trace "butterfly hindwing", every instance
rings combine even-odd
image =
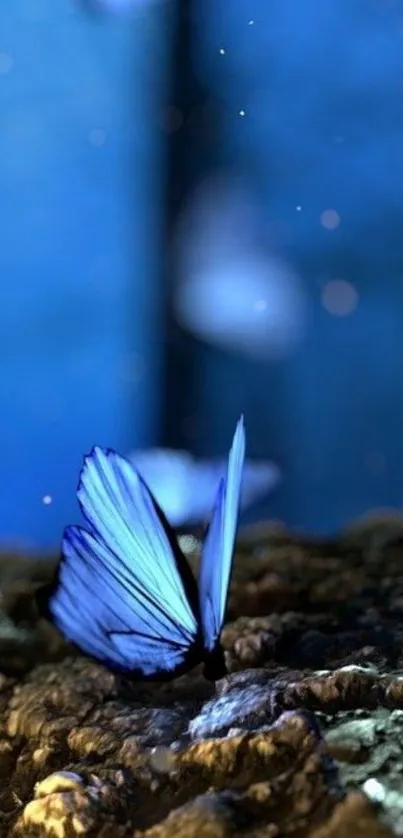
[[[239,512],[240,496],[245,449],[245,435],[243,417],[238,423],[229,456],[227,474],[220,482],[210,524],[202,550],[199,579],[199,598],[205,650],[211,651],[215,648],[224,620],[232,563],[234,545]]]
[[[101,660],[113,669],[141,674],[150,677],[172,673],[183,665],[195,645],[198,632],[197,588],[189,568],[162,513],[140,476],[129,462],[114,452],[96,447],[85,459],[78,490],[78,498],[88,528],[70,527],[65,531],[63,542],[63,557],[59,571],[58,583],[48,605],[51,616],[60,630],[85,652]]]

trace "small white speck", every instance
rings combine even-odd
[[[0,52],[0,75],[7,75],[11,70],[13,65],[13,61],[12,57],[8,53]]]
[[[299,212],[302,210],[302,206],[301,205],[297,205],[296,207],[296,211]]]
[[[244,117],[246,114],[246,113],[244,109],[240,109],[238,113],[240,117]]]
[[[248,21],[248,25],[250,26],[254,25],[255,21],[252,19]]]
[[[52,496],[48,494],[47,494],[42,498],[44,505],[50,505],[52,502]]]
[[[106,132],[102,129],[92,129],[89,134],[89,141],[92,146],[97,147],[101,147],[105,144],[106,140]]]
[[[224,48],[220,48],[219,52],[220,54],[221,55],[225,55],[225,50]]]

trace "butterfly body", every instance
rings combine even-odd
[[[208,680],[214,682],[219,680],[227,674],[227,669],[224,652],[220,642],[216,646],[211,652],[204,652],[204,677]]]
[[[198,584],[163,511],[132,464],[111,450],[97,447],[85,458],[77,493],[86,526],[67,526],[62,543],[62,557],[54,583],[39,594],[39,608],[74,645],[112,670],[133,678],[169,680],[203,662],[205,678],[216,681],[227,673],[220,638],[226,607],[238,513],[245,445],[243,419],[238,424],[229,457],[227,475],[220,481],[211,520],[201,554]]]

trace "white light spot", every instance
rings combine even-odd
[[[240,117],[244,117],[246,114],[246,113],[244,109],[240,109],[238,113]]]
[[[207,180],[203,189],[199,188],[180,225],[177,243],[180,279],[175,295],[175,309],[182,326],[208,342],[259,358],[281,358],[291,353],[305,334],[305,292],[299,279],[288,266],[263,250],[260,241],[262,219],[258,206],[241,181],[224,178]]]
[[[13,60],[11,56],[7,53],[0,52],[0,75],[7,75],[12,68],[13,64]]]
[[[225,55],[225,50],[224,48],[220,48],[219,53],[220,51],[220,55]]]
[[[382,803],[385,799],[385,788],[376,778],[370,778],[364,782],[362,787],[364,792],[369,798],[371,800],[376,803]]]
[[[322,226],[328,230],[334,230],[338,228],[341,222],[338,212],[333,209],[328,209],[321,213],[320,222]]]
[[[50,505],[52,502],[52,496],[48,494],[47,494],[42,498],[44,505]]]
[[[101,147],[105,144],[106,140],[106,132],[102,129],[92,129],[89,134],[89,141],[92,146],[97,147]]]
[[[299,212],[302,210],[302,206],[301,205],[297,205],[296,207],[296,211]]]
[[[186,554],[192,553],[200,550],[201,546],[200,542],[192,535],[188,534],[183,535],[179,536],[178,540],[181,550]]]
[[[248,25],[250,26],[254,25],[255,21],[252,19],[248,21]]]
[[[328,313],[337,316],[342,317],[350,314],[356,309],[358,302],[358,293],[354,286],[344,280],[335,280],[327,282],[322,290],[322,304]]]

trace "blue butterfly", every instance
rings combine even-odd
[[[173,530],[140,474],[130,462],[111,450],[95,447],[83,462],[77,495],[87,528],[72,525],[65,530],[62,547],[62,557],[54,585],[39,595],[39,605],[65,637],[87,654],[102,662],[113,671],[140,678],[169,679],[204,661],[204,677],[214,681],[224,676],[226,669],[220,636],[225,614],[238,516],[245,449],[244,423],[242,416],[238,423],[229,456],[227,472],[219,483],[211,519],[202,550],[198,585],[177,541]]]

